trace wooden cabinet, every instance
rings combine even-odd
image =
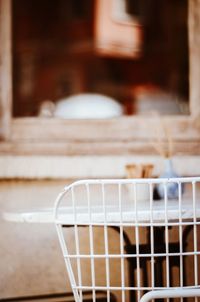
[[[12,0],[0,0],[0,90],[0,133],[1,137],[0,150],[0,154],[21,155],[106,155],[148,154],[156,154],[151,142],[155,139],[155,129],[160,126],[153,117],[143,116],[124,116],[116,119],[104,120],[74,120],[48,119],[33,117],[20,117],[16,118],[12,117],[12,105],[13,101],[12,96],[12,72],[11,68],[12,56],[12,48],[11,43],[12,29],[11,24],[12,20],[11,11]],[[164,117],[166,124],[170,130],[174,144],[174,150],[175,154],[196,155],[200,155],[200,131],[194,122],[200,119],[200,90],[199,86],[200,72],[200,43],[199,39],[200,27],[200,2],[196,0],[189,0],[189,25],[188,29],[189,35],[189,97],[190,115],[174,116],[168,116]]]

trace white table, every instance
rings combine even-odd
[[[125,203],[122,208],[122,217],[120,215],[119,209],[113,206],[106,207],[106,220],[111,223],[119,222],[121,218],[123,222],[130,223],[136,222],[146,223],[150,222],[151,219],[156,222],[163,222],[167,217],[167,221],[175,221],[179,219],[179,200],[167,200],[167,214],[165,214],[165,203],[164,199],[159,201],[153,201],[152,206],[152,216],[151,213],[150,202],[146,201],[140,202],[137,207],[137,213],[134,205],[129,205]],[[23,223],[54,223],[54,208],[36,208],[38,209],[21,210],[2,212],[2,218],[7,221]],[[181,216],[182,220],[186,220],[194,218],[194,207],[190,198],[182,199],[181,210]],[[66,223],[66,220],[69,225],[74,223],[73,217],[73,213],[74,209],[70,207],[64,207],[60,209],[59,219]],[[102,207],[96,207],[91,208],[92,215],[92,219],[100,223],[105,220],[105,216],[102,210]],[[88,220],[88,213],[87,209],[83,207],[79,207],[77,210],[77,220],[84,223]],[[195,206],[195,214],[197,219],[200,218],[200,200],[197,200]]]

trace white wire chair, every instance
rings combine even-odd
[[[198,188],[200,181],[200,177],[193,178],[151,179],[84,180],[75,182],[65,188],[59,195],[55,204],[55,223],[71,286],[76,302],[84,301],[84,291],[91,291],[93,302],[97,301],[97,293],[103,290],[106,294],[106,301],[110,302],[114,297],[119,301],[140,301],[145,302],[153,299],[172,298],[194,297],[196,302],[200,294],[200,196]],[[163,186],[164,194],[163,200],[154,200],[154,190],[157,185]],[[177,186],[177,195],[175,199],[170,199],[168,192],[172,184]],[[146,196],[140,192],[148,192]]]

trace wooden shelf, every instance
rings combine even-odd
[[[157,137],[156,129],[161,126],[156,118],[151,118],[135,116],[128,117],[122,117],[114,119],[100,120],[64,120],[58,119],[24,118],[13,119],[11,126],[11,135],[9,141],[2,142],[0,145],[0,154],[25,155],[118,155],[136,154],[145,155],[150,154],[157,155],[153,145]],[[199,131],[193,125],[193,119],[186,116],[165,117],[165,122],[172,136],[174,154],[189,155],[200,155],[200,142]]]

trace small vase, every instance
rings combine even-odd
[[[170,158],[166,158],[165,160],[164,167],[164,171],[160,176],[159,178],[174,178],[178,177],[178,176],[174,170],[173,166],[172,161]],[[171,182],[167,184],[167,195],[168,199],[177,199],[178,197],[179,192],[178,188],[178,184],[174,182]],[[157,192],[160,198],[163,199],[165,196],[164,187],[165,186],[161,183],[157,185]]]

